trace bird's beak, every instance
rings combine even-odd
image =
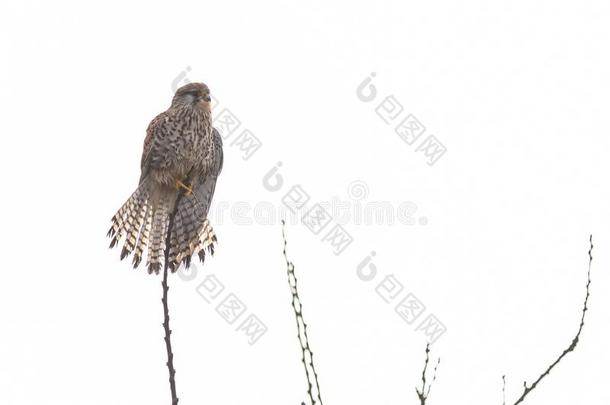
[[[207,102],[211,102],[211,98],[208,94],[208,96],[204,97],[204,100]]]

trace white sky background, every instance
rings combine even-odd
[[[98,5],[64,1],[3,1],[0,6],[0,77],[2,209],[0,307],[0,404],[168,404],[169,392],[163,336],[160,277],[134,270],[106,245],[110,218],[136,187],[144,132],[150,120],[170,104],[173,81],[188,68],[188,80],[208,83],[221,108],[229,108],[264,144],[248,161],[227,138],[224,167],[213,202],[253,207],[262,202],[277,207],[288,188],[299,183],[315,203],[340,199],[349,203],[348,186],[355,181],[366,183],[366,202],[415,203],[417,223],[358,224],[354,217],[344,225],[355,241],[340,255],[301,224],[288,225],[289,254],[295,264],[325,404],[416,404],[426,337],[404,322],[375,292],[376,285],[391,273],[412,293],[445,324],[448,330],[433,346],[432,356],[443,358],[428,404],[501,404],[501,374],[507,374],[507,402],[512,404],[521,392],[522,380],[533,380],[569,343],[577,329],[584,294],[589,233],[595,236],[590,309],[580,344],[525,401],[529,404],[608,404],[610,278],[609,99],[610,5],[606,2],[360,2],[174,2],[170,4],[107,2]],[[214,220],[220,243],[215,256],[188,281],[170,277],[170,310],[180,404],[299,404],[307,394],[286,278],[279,222],[265,224],[248,214]],[[269,329],[253,346],[221,318],[195,291],[207,274],[213,274],[248,307]],[[375,106],[390,94],[418,119],[448,150],[433,167],[375,114]],[[371,283],[359,280],[355,268],[374,249],[378,275]],[[280,160],[284,187],[276,193],[263,188],[263,176]],[[356,87],[373,71],[377,100],[367,104],[356,97]]]

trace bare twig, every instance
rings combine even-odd
[[[171,234],[174,222],[174,219],[181,196],[180,194],[175,204],[174,211],[170,214],[165,244],[163,281],[162,282],[163,294],[162,299],[164,314],[164,321],[163,325],[165,333],[165,339],[167,355],[167,364],[169,375],[169,380],[172,399],[172,405],[177,405],[179,400],[176,391],[175,374],[176,372],[173,363],[173,355],[171,343],[171,332],[169,321],[168,293],[169,287],[167,282],[169,265],[169,255]]]
[[[590,248],[588,252],[589,258],[587,277],[586,291],[580,324],[576,335],[570,344],[548,368],[529,386],[525,380],[523,384],[523,393],[513,405],[521,404],[527,395],[538,386],[542,379],[549,375],[551,371],[568,353],[573,351],[578,344],[584,325],[586,311],[588,310],[588,300],[590,295],[591,273],[591,266],[593,258],[592,253],[593,247],[592,238],[591,234],[589,240],[590,244]]]
[[[416,387],[416,392],[420,401],[420,405],[425,405],[428,398],[430,394],[431,388],[436,379],[437,371],[438,367],[440,364],[440,357],[438,360],[433,373],[433,378],[431,382],[427,385],[426,374],[429,361],[430,345],[431,344],[427,343],[425,351],[426,355],[424,367],[422,373],[422,386],[421,390]]]
[[[292,305],[295,315],[298,333],[298,337],[302,352],[302,361],[304,365],[306,377],[308,385],[308,394],[312,405],[314,405],[318,402],[322,405],[322,402],[318,380],[318,376],[315,369],[313,361],[313,353],[310,348],[307,332],[307,326],[303,318],[302,311],[302,307],[297,288],[297,280],[294,271],[294,264],[288,260],[286,249],[287,243],[285,232],[285,221],[282,221],[282,233],[284,244],[283,252],[286,262],[287,268],[288,280],[292,296]]]
[[[502,386],[502,395],[503,401],[502,405],[505,405],[506,403],[506,399],[505,394],[506,390],[506,375],[503,375],[502,378],[503,385]]]

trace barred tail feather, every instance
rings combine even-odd
[[[191,195],[189,196],[183,196],[178,206],[177,215],[179,221],[173,229],[173,245],[170,251],[171,262],[173,265],[171,270],[176,271],[181,263],[185,265],[185,267],[189,267],[192,254],[189,248],[191,243],[195,238],[203,220],[198,213],[201,211],[195,196]]]
[[[206,219],[197,244],[192,251],[192,253],[197,252],[199,259],[203,264],[205,260],[206,248],[212,256],[214,255],[215,245],[217,241],[217,238],[213,229],[211,225],[207,219]]]
[[[148,204],[145,215],[142,227],[137,242],[132,263],[134,268],[134,269],[138,267],[142,260],[143,255],[145,250],[148,245],[149,241],[149,237],[152,226],[153,208],[151,204]]]
[[[170,261],[170,267],[173,272],[177,271],[180,264],[184,258],[183,252],[188,244],[186,225],[189,221],[187,211],[181,208],[184,204],[179,204],[174,218],[174,222],[172,232],[172,237],[170,243],[170,249],[169,253]]]
[[[121,239],[125,236],[125,240],[121,254],[121,260],[128,256],[133,250],[144,222],[146,214],[149,210],[150,200],[149,196],[150,192],[150,186],[148,182],[143,182],[117,212],[112,219],[112,225],[107,235],[112,238],[110,248],[118,245]]]
[[[126,223],[126,217],[129,216],[134,204],[134,200],[138,198],[138,191],[136,190],[128,200],[124,204],[112,218],[112,225],[107,234],[107,236],[112,238],[111,242],[109,247],[112,248],[118,244],[126,230],[125,231]]]
[[[135,247],[137,239],[144,222],[145,217],[149,207],[148,199],[146,195],[140,194],[133,208],[131,216],[128,221],[129,228],[126,228],[126,236],[122,251],[120,256],[121,260],[130,255],[133,251]]]
[[[156,202],[152,219],[151,240],[149,245],[147,262],[148,272],[157,274],[161,271],[161,266],[164,256],[166,240],[166,236],[169,220],[169,200],[165,197],[160,197]]]
[[[201,260],[205,255],[204,249],[207,247],[212,254],[214,249],[213,245],[216,240],[211,226],[206,218],[207,208],[193,195],[183,197],[179,204],[172,234],[170,253],[170,264],[172,271],[176,272],[181,263],[187,268],[189,267],[193,254],[198,253]]]

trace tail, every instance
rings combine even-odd
[[[158,273],[161,268],[162,259],[164,255],[166,231],[168,224],[169,217],[168,213],[171,205],[176,196],[171,193],[162,193],[155,189],[152,180],[145,178],[140,184],[138,188],[112,218],[112,225],[107,235],[112,238],[110,248],[117,246],[125,235],[125,240],[121,252],[120,259],[122,260],[134,253],[132,263],[134,268],[139,267],[144,254],[148,247],[148,260],[147,264],[149,273]]]
[[[141,243],[148,244],[148,236],[150,232],[150,221],[152,214],[150,195],[150,183],[145,181],[138,188],[112,218],[112,226],[108,232],[108,237],[112,238],[110,244],[110,248],[117,246],[125,235],[125,240],[121,254],[121,260],[129,256],[135,248],[137,253],[141,248]],[[137,267],[139,260],[134,259],[134,267]]]
[[[170,242],[168,263],[172,272],[177,271],[181,263],[189,267],[192,255],[197,253],[201,261],[204,261],[206,248],[213,255],[216,237],[212,228],[207,219],[207,208],[197,199],[196,194],[184,195],[180,196],[177,207],[175,207],[179,191],[169,188],[161,190],[153,184],[152,180],[144,179],[138,188],[112,218],[112,225],[107,235],[112,238],[110,248],[118,245],[125,235],[125,241],[120,255],[121,260],[134,253],[132,264],[134,268],[138,267],[142,260],[144,253],[148,247],[147,262],[148,272],[158,274],[165,259],[166,240],[170,217],[174,212]]]

